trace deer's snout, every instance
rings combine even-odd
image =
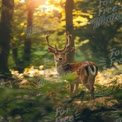
[[[63,58],[61,57],[59,57],[57,58],[56,59],[57,62],[62,62],[63,60]]]
[[[63,58],[61,57],[60,56],[59,61],[62,61]]]

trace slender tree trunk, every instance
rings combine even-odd
[[[71,47],[74,47],[74,42],[73,29],[73,17],[72,10],[73,12],[74,1],[72,0],[66,0],[65,10],[66,24],[66,32],[70,32],[68,33],[72,34],[72,38]],[[68,61],[69,62],[73,62],[74,60],[74,52],[70,52],[72,53],[69,53],[67,57]]]
[[[23,55],[21,59],[19,58],[18,57],[18,49],[17,47],[13,48],[12,53],[13,51],[13,58],[16,66],[15,67],[19,72],[23,72],[24,68],[30,65],[31,57],[31,44],[32,46],[31,37],[32,33],[33,19],[33,11],[35,7],[35,4],[33,2],[35,1],[31,0],[28,0],[26,4],[27,4],[27,23],[26,36],[24,42],[24,44]]]
[[[0,30],[0,73],[6,75],[8,75],[8,73],[10,74],[8,66],[8,59],[10,47],[11,34],[12,26],[13,8],[14,10],[14,0],[2,0],[2,8],[1,15]]]
[[[16,47],[12,49],[13,57],[13,59],[15,64],[15,68],[17,68],[19,64],[18,55],[18,48]]]
[[[28,6],[27,20],[27,29],[26,38],[24,44],[24,52],[23,59],[27,66],[28,65],[29,65],[31,58],[31,37],[30,37],[32,33],[33,19],[33,10],[34,8],[30,0],[30,4]]]

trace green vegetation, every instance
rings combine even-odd
[[[105,0],[101,3],[97,0],[92,1],[88,0],[1,0],[0,3],[0,72],[0,122],[51,122],[58,121],[62,122],[66,121],[77,122],[113,122],[122,117],[122,39],[122,31],[121,10],[122,2],[119,0],[110,0],[109,2]],[[70,32],[73,38],[70,46],[75,47],[75,52],[69,54],[68,57],[69,62],[78,61],[94,61],[97,65],[99,70],[95,84],[95,100],[91,102],[89,93],[84,86],[80,85],[78,92],[74,97],[70,98],[69,84],[72,84],[77,75],[70,73],[61,77],[55,73],[53,55],[48,52],[48,48],[45,36],[48,32],[50,35],[50,43],[52,46],[57,45],[58,49],[62,49],[66,43],[66,31]],[[58,111],[58,115],[56,117],[56,110]]]
[[[75,74],[74,76],[70,73],[65,76],[63,76],[63,79],[58,76],[53,75],[54,71],[50,69],[50,72],[50,73],[46,75],[46,76],[42,73],[43,69],[38,69],[33,67],[27,69],[22,73],[21,74],[16,71],[12,70],[13,78],[15,79],[6,79],[6,81],[3,80],[5,79],[1,79],[0,92],[1,92],[0,109],[0,114],[3,119],[3,121],[12,121],[10,122],[17,121],[23,121],[34,122],[32,121],[47,122],[45,121],[53,122],[60,117],[63,119],[67,116],[71,117],[76,113],[74,112],[78,112],[79,119],[84,121],[87,122],[87,117],[90,111],[90,115],[89,119],[94,122],[95,121],[101,120],[107,122],[107,120],[114,120],[121,117],[122,113],[122,105],[121,107],[122,99],[122,86],[121,79],[122,65],[119,65],[115,64],[117,69],[113,68],[102,71],[104,72],[99,72],[97,78],[96,77],[95,90],[95,101],[91,101],[89,93],[84,86],[80,85],[79,92],[75,97],[71,98],[70,99],[69,86],[70,82],[68,82],[68,80],[70,81],[74,80]],[[56,113],[56,109],[61,108],[59,107],[63,107],[64,110],[69,108],[69,111],[64,114],[60,116],[55,117]],[[85,116],[84,117],[83,112],[87,112]],[[45,73],[49,71],[45,71]],[[41,74],[40,73],[41,70]]]

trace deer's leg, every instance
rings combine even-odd
[[[70,96],[74,95],[73,94],[74,86],[74,84],[70,84]]]
[[[92,101],[94,98],[94,86],[92,84],[86,83],[88,84],[84,84],[86,88],[90,91]]]
[[[70,90],[72,94],[74,89],[74,84],[70,84]]]
[[[94,100],[94,86],[90,91],[91,95],[91,99]]]
[[[90,89],[91,95],[91,99],[94,99],[94,85],[95,79],[94,76],[90,83],[90,87],[91,85]]]
[[[74,84],[73,93],[76,93],[78,90],[79,83],[77,82]]]
[[[76,82],[76,83],[70,85],[71,95],[71,96],[77,92],[78,90],[79,83]]]
[[[78,91],[79,84],[77,80],[76,82],[76,86],[75,89],[76,87],[75,92],[79,92]]]

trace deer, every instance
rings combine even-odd
[[[51,53],[53,53],[54,57],[55,65],[57,72],[60,75],[64,75],[68,73],[69,72],[77,74],[77,77],[73,84],[70,84],[70,92],[71,94],[75,94],[77,92],[79,84],[83,84],[88,90],[89,92],[90,90],[91,98],[92,99],[94,99],[94,86],[95,78],[97,74],[98,70],[98,68],[94,62],[88,61],[68,63],[67,60],[67,54],[72,52],[76,49],[73,47],[71,47],[71,42],[72,36],[71,34],[67,34],[67,42],[64,47],[63,49],[58,49],[56,45],[55,46],[51,46],[49,42],[49,38],[50,34],[47,34],[46,37],[46,39],[48,47],[48,51]]]

